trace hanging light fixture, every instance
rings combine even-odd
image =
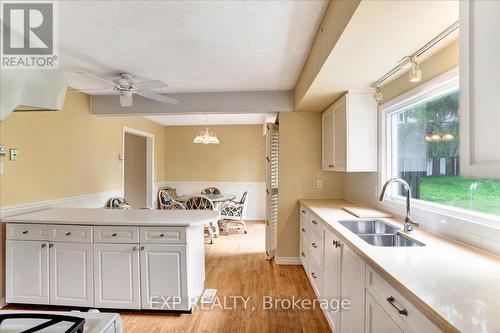
[[[411,60],[411,68],[409,74],[409,81],[414,83],[417,82],[421,81],[422,77],[422,72],[419,67],[419,63],[417,61],[416,57],[412,57]]]
[[[205,113],[205,130],[201,131],[198,132],[193,140],[194,145],[195,144],[202,144],[206,145],[211,144],[220,144],[220,141],[215,133],[215,132],[209,130],[208,125],[207,119],[207,115]]]

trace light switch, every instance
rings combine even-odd
[[[322,179],[318,179],[317,182],[317,187],[318,189],[322,189],[323,187],[323,181]]]
[[[18,150],[16,149],[10,149],[10,160],[13,161],[17,161],[18,159]]]

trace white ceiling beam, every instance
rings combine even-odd
[[[142,97],[138,95],[133,95],[133,106],[125,108],[120,106],[118,95],[93,95],[91,99],[91,113],[97,115],[137,115],[142,116],[151,115],[173,114],[228,113],[234,114],[245,113],[265,113],[288,112],[293,111],[293,95],[291,90],[286,91],[256,91],[234,92],[211,92],[189,93],[176,93],[168,94],[168,96],[176,99],[180,102],[175,105],[171,105]]]

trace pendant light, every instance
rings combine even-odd
[[[201,131],[198,132],[193,140],[194,145],[195,144],[202,144],[206,145],[211,144],[219,144],[220,142],[217,136],[214,132],[209,130],[208,125],[207,119],[207,115],[205,113],[205,130]]]

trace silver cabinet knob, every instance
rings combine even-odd
[[[28,233],[27,229],[26,231],[23,231],[22,234],[28,234]]]
[[[315,273],[313,271],[311,274],[314,279],[317,279],[317,277]]]
[[[49,246],[49,248],[53,248],[54,246],[54,244],[50,243]]]
[[[137,249],[138,248],[134,246],[132,249],[133,252],[134,250],[134,253]]]
[[[314,241],[311,245],[315,248],[317,248],[317,245]]]
[[[115,237],[117,236],[117,233],[114,233],[110,236]]]
[[[66,235],[66,236],[70,236],[71,234],[71,232],[67,232]]]
[[[341,246],[343,244],[339,241],[333,241],[333,245],[337,248]]]
[[[312,223],[316,225],[318,222],[316,220],[312,220]]]
[[[307,257],[306,256],[304,252],[301,252],[301,256],[303,257]]]
[[[45,248],[47,244],[46,243],[42,243],[41,246],[41,248]]]
[[[144,246],[141,246],[140,249],[142,252],[144,250]]]
[[[163,233],[158,236],[162,238],[165,236],[165,235]]]
[[[305,232],[307,231],[303,228],[301,228],[302,233],[303,232]]]

